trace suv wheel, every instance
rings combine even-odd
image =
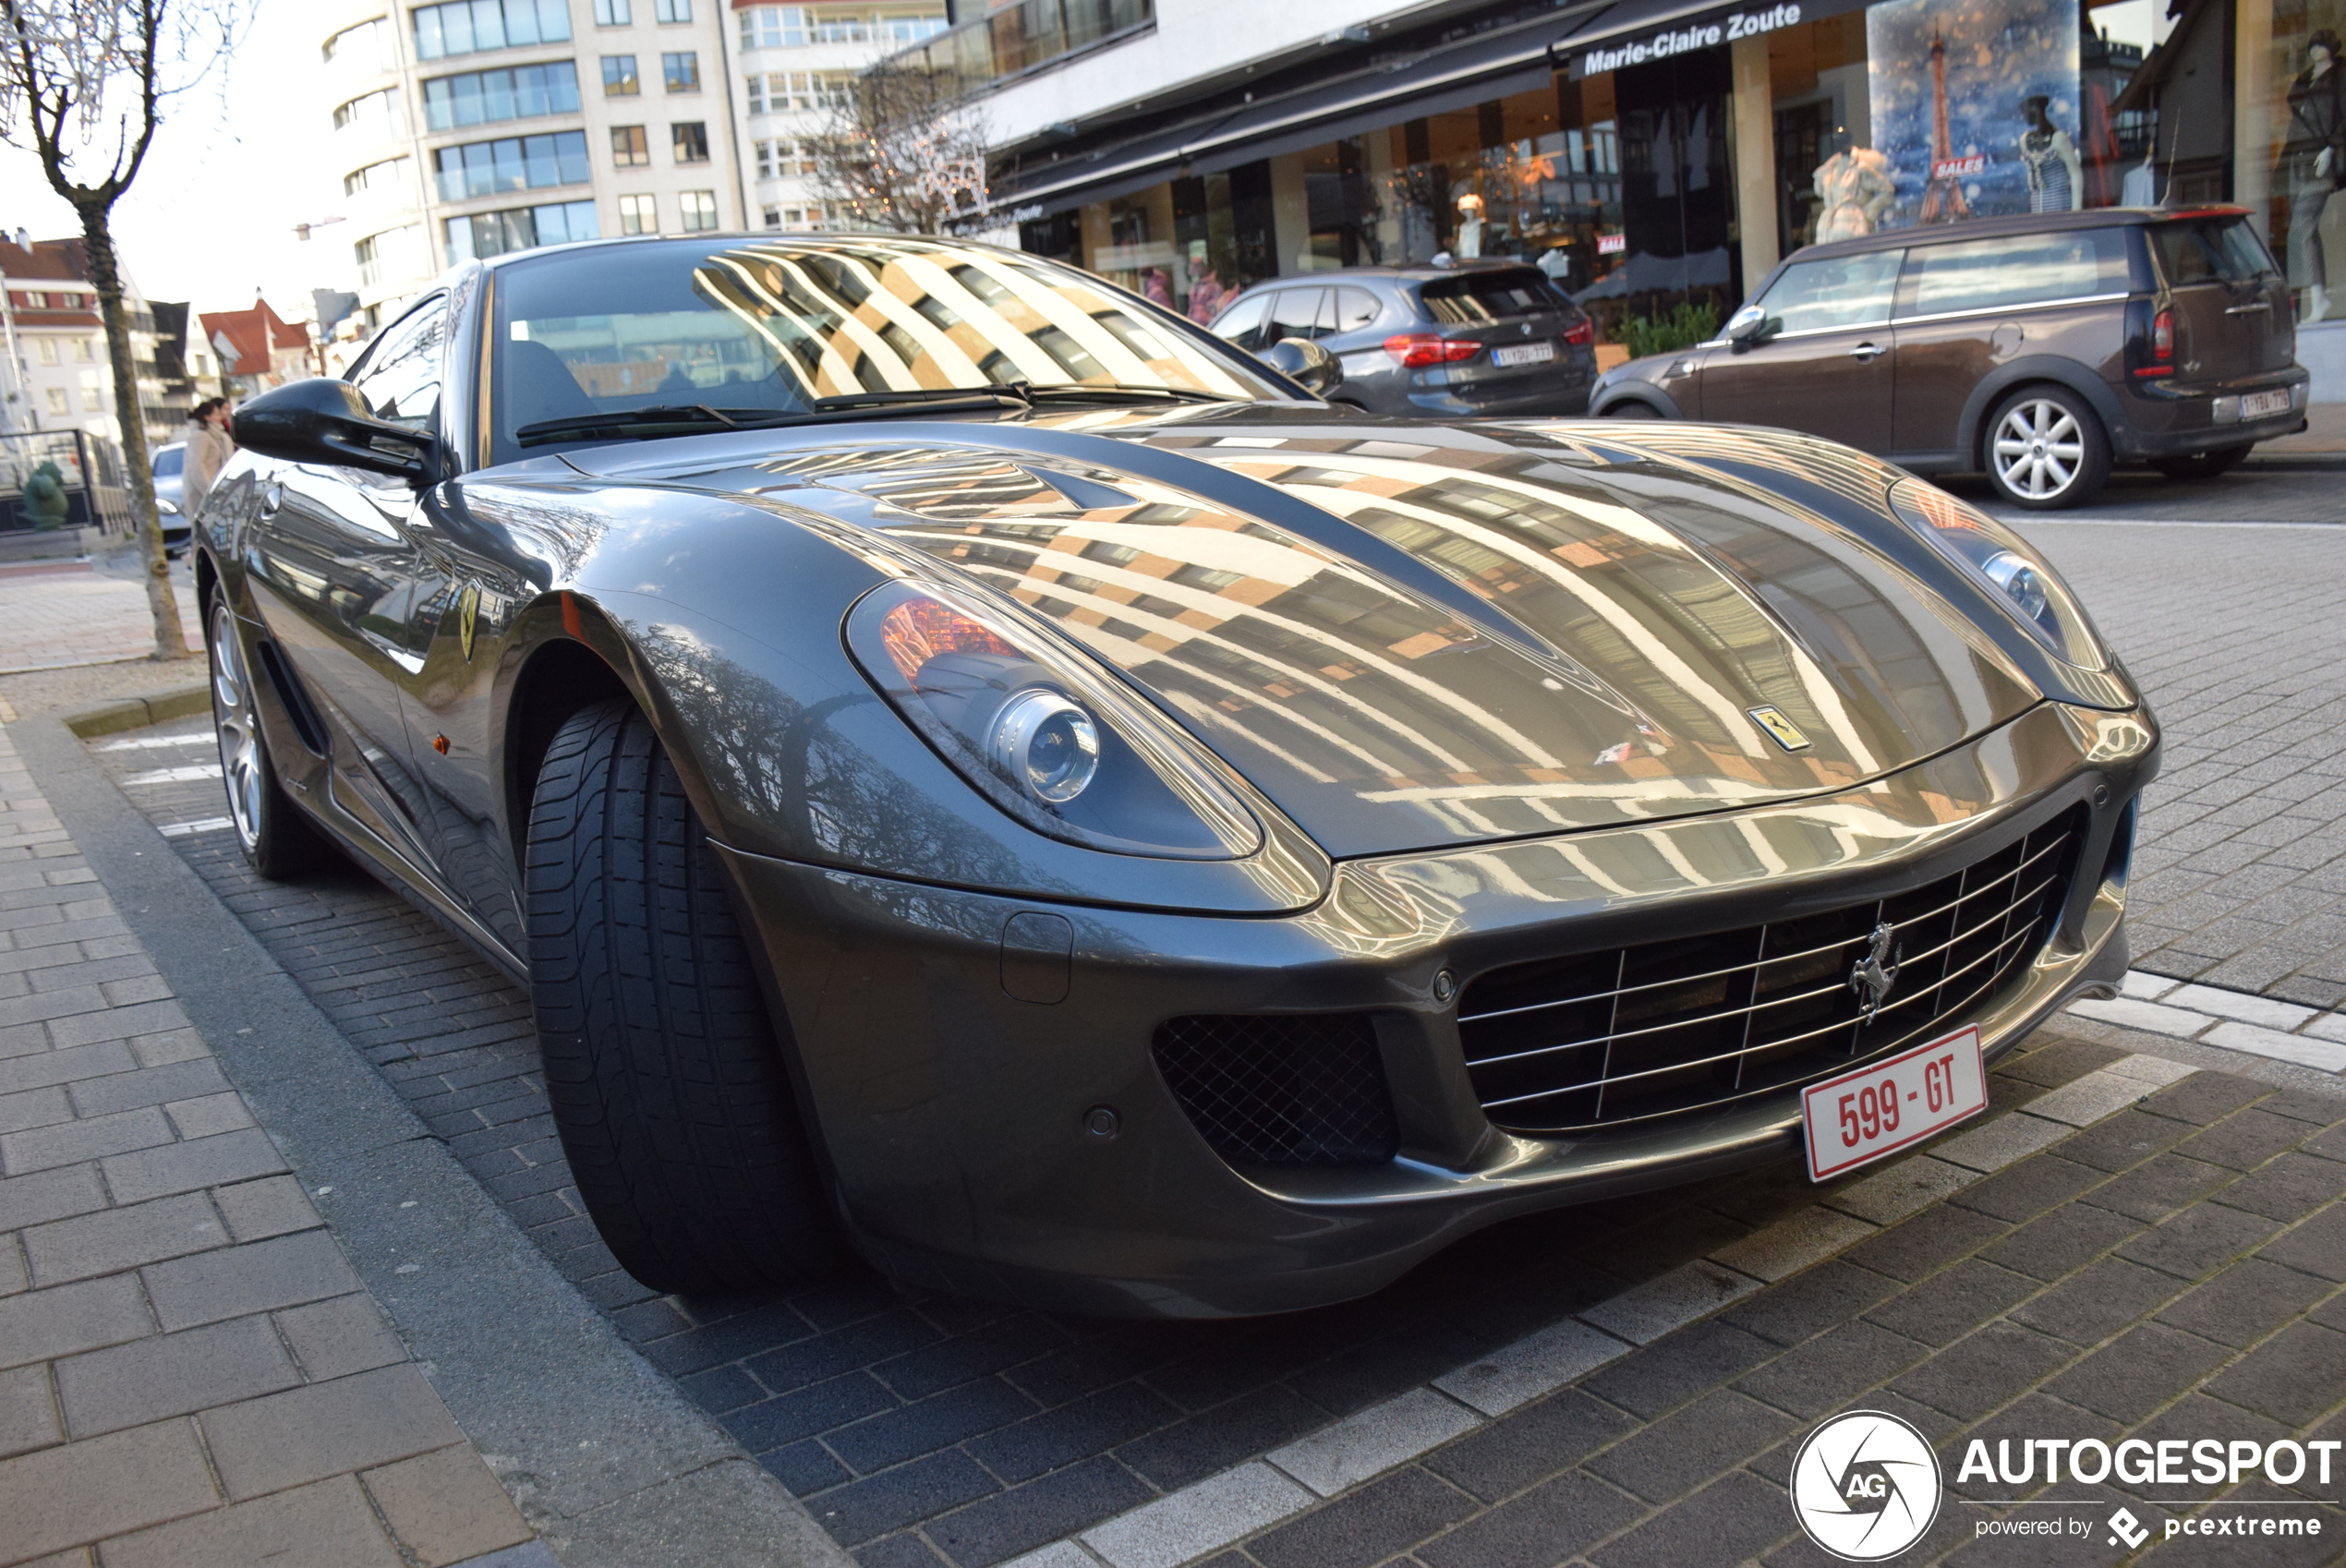
[[[700,1292],[804,1283],[837,1270],[845,1254],[720,865],[650,724],[630,702],[613,699],[571,718],[553,738],[533,794],[526,863],[529,957],[541,1054],[553,1118],[585,1207],[622,1267],[654,1290]]]
[[[2182,480],[2212,478],[2231,470],[2245,458],[2251,450],[2252,443],[2214,449],[2154,461],[2152,466],[2166,477]]]
[[[1630,399],[1613,404],[1604,410],[1602,416],[1607,418],[1631,420],[1655,420],[1663,417],[1659,411],[1650,404],[1637,399]]]
[[[2100,490],[2110,471],[2110,447],[2098,416],[2079,395],[2057,386],[2038,386],[2022,390],[2002,402],[1990,418],[1985,455],[1988,474],[1996,489],[2013,505],[2034,510],[2050,510],[2081,504]]]

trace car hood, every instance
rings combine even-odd
[[[1991,638],[1839,519],[1771,493],[1764,485],[1600,425],[1430,427],[1252,409],[1144,416],[1091,414],[1018,423],[808,428],[572,452],[570,465],[610,481],[733,491],[779,511],[847,524],[876,545],[940,564],[1047,621],[1140,687],[1338,858],[1663,819],[1843,790],[1946,750],[2019,714],[2040,697]]]

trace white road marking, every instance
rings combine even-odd
[[[214,738],[213,731],[206,730],[187,733],[142,737],[112,742],[94,748],[102,752],[154,749],[212,742]]]
[[[159,825],[158,832],[168,838],[228,829],[234,826],[232,818],[221,816],[193,821]]]
[[[127,776],[121,782],[126,788],[208,779],[219,779],[223,778],[222,765],[215,763],[163,768]]]

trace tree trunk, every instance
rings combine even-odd
[[[113,377],[115,403],[134,525],[145,565],[148,597],[155,634],[154,658],[164,661],[192,657],[183,629],[157,509],[120,272],[110,233],[110,211],[92,203],[80,209],[91,280],[97,291]],[[86,476],[94,506],[95,476]]]

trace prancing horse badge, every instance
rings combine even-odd
[[[459,604],[458,627],[461,651],[468,663],[472,658],[475,636],[475,629],[480,598],[480,591],[477,584],[467,584],[461,594]]]
[[[1796,753],[1808,748],[1812,742],[1774,706],[1763,706],[1747,710],[1750,718],[1757,723],[1787,753]]]

